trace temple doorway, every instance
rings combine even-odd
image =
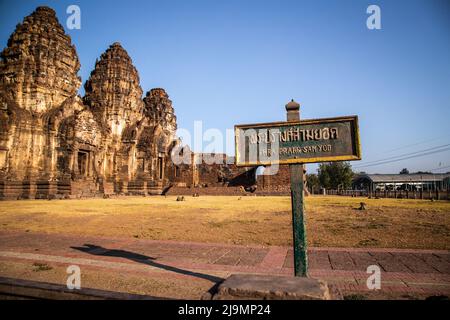
[[[82,150],[78,151],[78,172],[80,176],[87,176],[88,174],[88,161],[89,155],[87,151],[83,151]]]

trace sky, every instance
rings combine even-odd
[[[18,24],[40,4],[52,7],[75,45],[81,64],[80,75],[84,84],[94,67],[95,61],[113,42],[119,41],[129,54],[138,71],[144,93],[155,87],[164,87],[173,102],[178,121],[178,127],[193,131],[195,121],[202,121],[203,130],[218,129],[223,132],[237,124],[282,121],[287,116],[284,106],[292,98],[301,103],[301,119],[359,115],[363,161],[352,162],[353,170],[371,173],[397,173],[404,167],[411,171],[450,172],[450,0],[379,1],[347,0],[286,1],[220,0],[117,1],[68,1],[0,0],[0,48],[6,47],[8,38]],[[81,29],[69,30],[66,26],[68,6],[74,4],[81,8]],[[381,10],[381,30],[369,30],[366,25],[369,15],[366,11],[369,5],[378,5]],[[224,151],[233,156],[232,141],[224,144]],[[318,165],[308,165],[308,172],[314,172]]]

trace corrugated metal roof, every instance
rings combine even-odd
[[[450,176],[450,174],[361,174],[356,177],[356,179],[366,177],[376,183],[380,183],[385,182],[387,183],[392,182],[429,182],[440,181]]]

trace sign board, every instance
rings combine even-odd
[[[342,117],[307,120],[302,120],[291,122],[281,122],[241,125],[235,125],[235,132],[236,162],[237,166],[253,166],[279,164],[292,164],[358,160],[361,159],[358,122],[357,116]]]

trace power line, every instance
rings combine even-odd
[[[450,164],[449,166],[440,167],[429,170],[429,171],[433,171],[445,169],[450,168]]]
[[[387,161],[376,163],[366,165],[356,166],[353,168],[359,168],[375,166],[401,161],[424,156],[434,154],[439,153],[450,150],[450,148],[445,148],[443,149],[437,150],[423,153],[398,159]]]
[[[387,161],[379,162],[371,164],[363,165],[359,166],[355,166],[354,168],[358,168],[375,166],[401,161],[424,156],[438,153],[450,150],[450,148],[446,148],[438,150],[423,153],[415,155]]]
[[[410,147],[420,145],[425,143],[442,139],[442,138],[448,136],[446,135],[441,135],[443,136],[438,136],[438,137],[425,140],[423,140],[420,142],[415,143],[406,145],[392,149],[386,151],[383,153],[389,153],[400,150],[409,148]]]
[[[386,158],[372,161],[371,161],[361,164],[356,165],[358,166],[373,164],[379,162],[383,162],[389,160],[393,160],[399,158],[417,154],[424,152],[430,151],[446,147],[450,146],[450,144],[446,144],[444,145],[438,146],[422,150],[414,152],[403,154]]]

